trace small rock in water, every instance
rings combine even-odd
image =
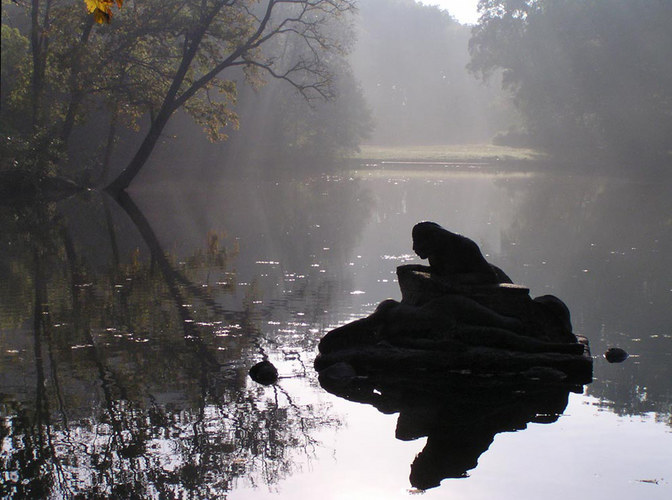
[[[256,364],[250,368],[249,373],[250,376],[254,381],[263,385],[270,385],[275,383],[278,379],[278,372],[275,366],[267,360],[265,360]]]
[[[629,354],[624,350],[620,348],[616,348],[612,347],[607,350],[604,355],[605,359],[610,363],[618,363],[622,362],[628,358]]]

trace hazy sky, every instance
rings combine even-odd
[[[463,24],[474,24],[478,21],[477,6],[478,0],[420,0],[422,4],[431,5],[436,5],[449,11],[453,17]]]

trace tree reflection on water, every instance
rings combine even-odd
[[[2,299],[3,362],[1,407],[2,423],[2,496],[25,497],[125,498],[170,497],[186,494],[204,498],[222,497],[241,478],[252,484],[273,484],[294,471],[297,454],[310,457],[318,444],[313,434],[321,427],[340,425],[325,406],[299,402],[280,386],[265,388],[249,383],[245,371],[264,351],[266,343],[258,323],[270,314],[257,308],[255,285],[247,288],[239,311],[222,308],[225,297],[236,293],[236,244],[213,232],[205,236],[205,244],[180,261],[164,251],[149,222],[130,197],[123,195],[119,202],[133,226],[150,252],[150,259],[143,259],[137,247],[124,262],[120,246],[132,248],[112,220],[109,202],[85,204],[91,223],[106,228],[111,258],[102,265],[79,254],[67,220],[53,204],[3,209],[2,228],[8,240],[3,246]],[[100,237],[100,231],[91,231],[92,238]]]
[[[669,188],[665,185],[649,187],[611,180],[533,176],[519,178],[447,177],[436,183],[419,177],[398,182],[321,177],[277,182],[228,181],[222,186],[146,192],[134,200],[70,199],[60,203],[0,208],[0,438],[1,497],[221,497],[235,489],[276,484],[321,453],[320,431],[342,426],[317,383],[311,366],[318,338],[335,326],[364,315],[396,289],[390,256],[401,262],[411,250],[410,227],[420,219],[434,217],[457,231],[475,235],[515,281],[566,300],[577,332],[588,335],[595,358],[595,379],[586,392],[617,414],[646,415],[670,425],[669,258],[672,241]],[[427,489],[445,477],[460,477],[474,467],[497,433],[525,428],[528,422],[551,422],[566,406],[568,388],[482,387],[460,382],[436,391],[419,392],[381,380],[377,392],[361,392],[352,398],[398,414],[397,438],[429,437],[426,447],[413,464],[412,483]],[[268,355],[284,375],[297,377],[307,391],[290,391],[294,380],[267,388],[253,384],[246,376],[248,368]],[[621,365],[610,365],[599,357],[607,346],[623,346],[632,356]]]

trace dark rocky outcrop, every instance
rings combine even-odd
[[[315,366],[320,373],[337,363],[345,363],[355,370],[332,370],[331,381],[336,373],[347,373],[350,383],[374,373],[387,372],[402,373],[410,377],[430,378],[456,372],[486,375],[514,375],[519,378],[549,382],[588,383],[592,378],[592,364],[587,339],[573,334],[569,310],[559,298],[548,295],[532,299],[526,287],[504,282],[505,273],[486,262],[476,244],[467,238],[447,231],[431,222],[417,224],[413,231],[414,248],[421,258],[429,257],[430,266],[406,265],[396,268],[402,296],[402,301],[384,300],[371,315],[331,331],[321,340]],[[466,262],[452,262],[462,259]]]

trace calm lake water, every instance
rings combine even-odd
[[[421,493],[427,498],[490,499],[672,499],[672,186],[593,177],[490,173],[483,169],[438,168],[431,170],[370,169],[337,176],[318,175],[294,180],[231,179],[207,186],[162,185],[135,189],[121,205],[96,193],[45,206],[0,207],[0,418],[2,497],[79,498],[379,499],[404,498]],[[336,397],[320,388],[312,365],[319,339],[334,327],[369,314],[384,298],[400,298],[394,269],[402,263],[420,263],[411,250],[410,228],[419,220],[433,220],[478,242],[489,260],[505,270],[515,282],[529,286],[532,296],[555,294],[569,305],[575,332],[588,336],[594,358],[594,381],[578,392],[490,394],[461,388],[428,397],[402,395],[386,410]],[[250,381],[246,370],[266,356],[278,366],[282,379],[268,388]],[[626,349],[631,357],[621,364],[608,364],[601,355],[611,345]],[[421,492],[412,476],[428,475],[441,484]]]

